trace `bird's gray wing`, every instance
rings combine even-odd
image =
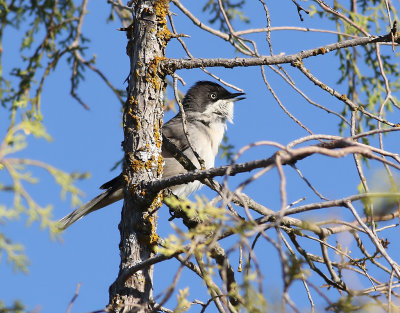
[[[184,154],[190,159],[193,164],[199,168],[199,163],[188,143],[182,124],[182,120],[178,115],[163,126],[163,135],[167,138]],[[163,178],[166,178],[185,173],[188,171],[174,158],[172,153],[163,145],[162,153],[165,163],[163,171]],[[170,188],[175,195],[179,197],[186,197],[197,190],[201,188],[202,184],[198,181],[196,181],[186,184],[173,186]],[[192,121],[188,128],[190,138],[195,149],[201,156],[204,149],[201,145],[201,140],[197,140],[202,136],[200,134],[195,132],[194,127],[190,127],[196,122]]]
[[[166,123],[162,128],[162,132],[164,136],[168,138],[177,148],[183,152],[189,148],[188,142],[185,135],[182,124],[182,120],[179,115],[177,115]],[[163,146],[163,152],[164,154],[164,149],[165,150]],[[168,152],[166,151],[165,151],[166,154]]]
[[[196,160],[186,138],[185,134],[183,130],[181,118],[175,117],[165,124],[162,129],[163,135],[167,138],[183,153],[193,162],[197,161]],[[186,172],[183,166],[174,158],[172,153],[163,145],[162,150],[162,155],[164,159],[165,163],[163,173],[163,178],[174,176]]]

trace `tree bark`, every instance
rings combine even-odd
[[[149,181],[160,178],[162,173],[163,160],[161,155],[163,111],[162,107],[165,84],[163,75],[158,70],[160,61],[164,58],[166,45],[170,37],[166,22],[169,0],[141,0],[135,1],[133,22],[126,30],[128,39],[127,50],[131,66],[128,89],[128,99],[124,107],[123,123],[124,133],[124,140],[122,144],[125,152],[123,173],[126,182],[124,203],[119,227],[121,238],[119,247],[121,259],[118,277],[110,287],[109,294],[110,296],[108,310],[112,312],[147,312],[152,309],[153,275],[153,267],[143,269],[131,275],[126,281],[120,278],[123,271],[153,256],[157,240],[156,228],[157,222],[156,210],[161,204],[161,194],[154,193],[141,187],[141,182]]]

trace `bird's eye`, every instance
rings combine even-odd
[[[211,99],[213,100],[217,99],[217,94],[215,93],[211,93],[210,96]]]

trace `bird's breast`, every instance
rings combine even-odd
[[[223,138],[226,127],[225,123],[211,123],[207,125],[201,125],[201,127],[198,127],[196,132],[192,132],[193,136],[192,142],[195,149],[204,160],[206,168],[210,168],[214,166],[215,157],[218,153],[218,150]]]

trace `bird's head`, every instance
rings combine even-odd
[[[231,93],[217,83],[206,81],[200,81],[193,85],[189,90],[183,100],[183,105],[184,109],[189,115],[192,113],[201,113],[213,119],[232,122],[233,120],[233,106],[234,102],[244,99],[244,93]]]

